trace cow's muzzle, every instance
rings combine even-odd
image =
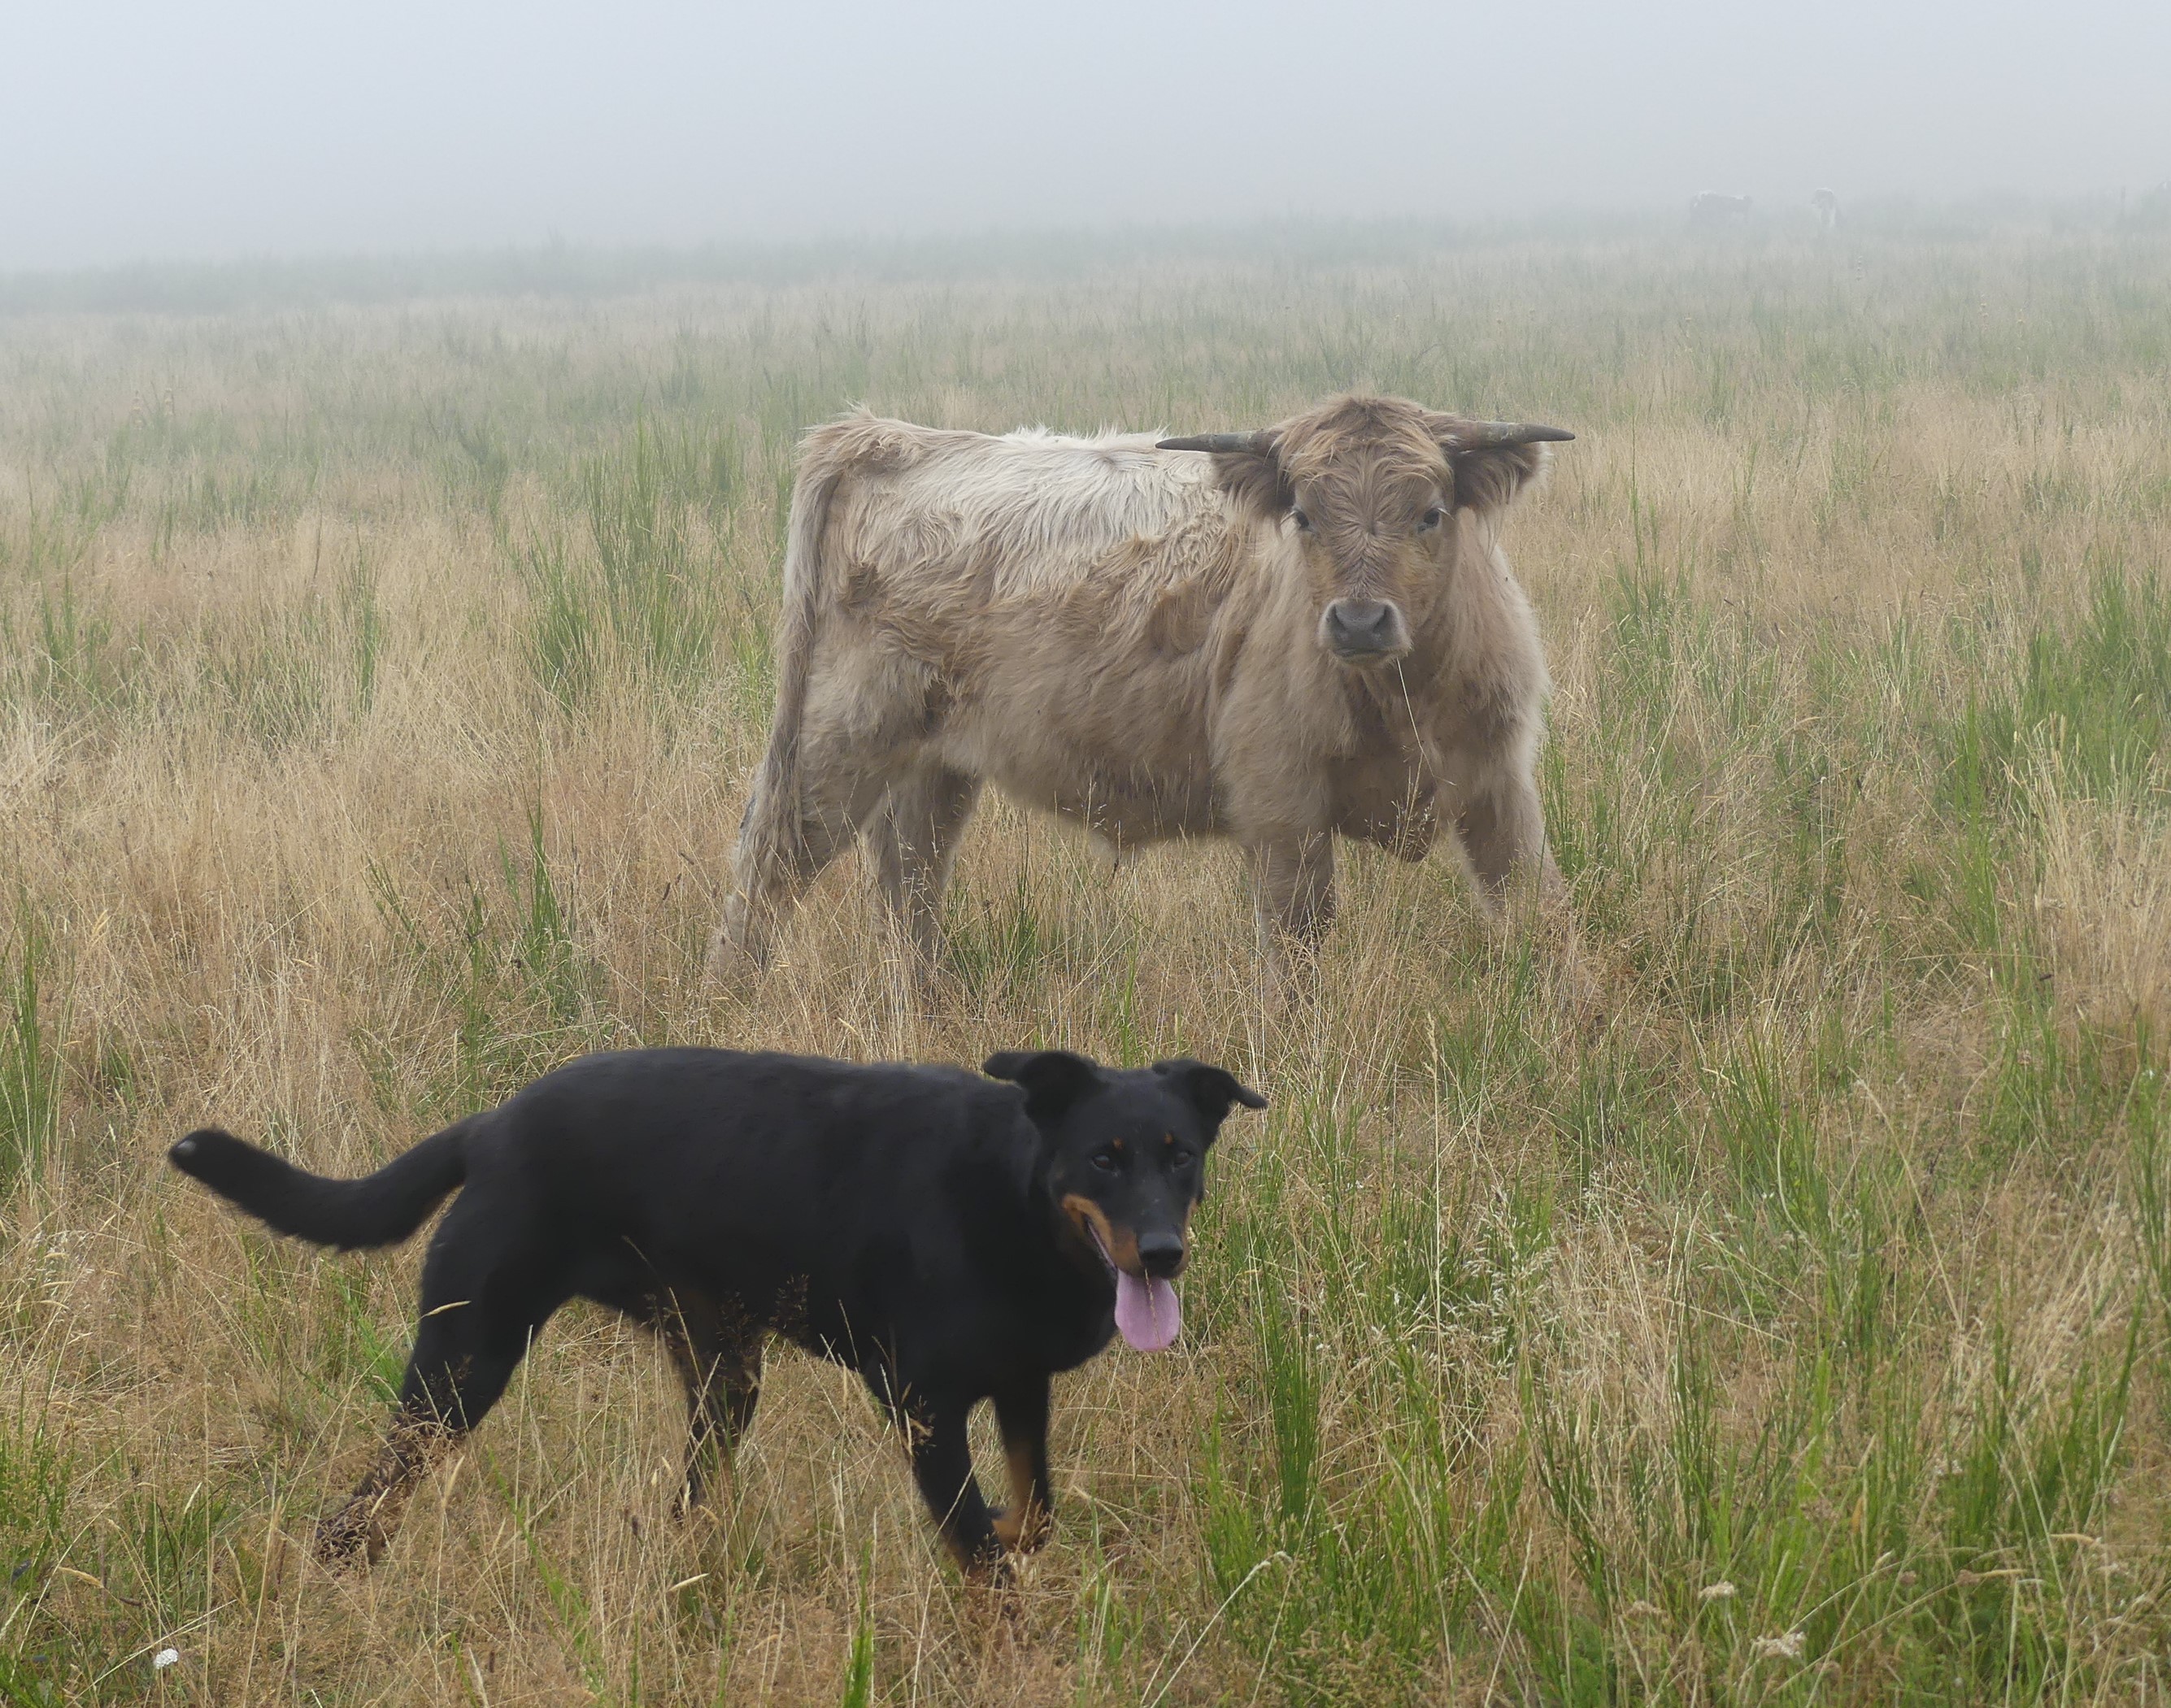
[[[1412,640],[1401,608],[1391,602],[1342,597],[1329,603],[1322,613],[1319,633],[1321,644],[1343,662],[1366,665],[1393,661],[1409,651]]]

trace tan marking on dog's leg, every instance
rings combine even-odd
[[[1008,1499],[1005,1510],[993,1520],[995,1534],[1006,1549],[1030,1549],[1037,1544],[1048,1524],[1048,1515],[1036,1498],[1033,1483],[1033,1459],[1029,1445],[1021,1443],[1005,1446],[1005,1460]]]

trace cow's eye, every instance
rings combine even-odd
[[[1305,511],[1300,508],[1295,508],[1291,513],[1293,522],[1300,531],[1310,532],[1311,527],[1311,520]]]
[[[1424,531],[1430,531],[1438,527],[1444,519],[1444,509],[1438,505],[1428,509],[1420,519],[1420,528]]]
[[[1112,1150],[1103,1149],[1094,1154],[1091,1159],[1091,1165],[1097,1170],[1106,1173],[1114,1173],[1118,1165],[1117,1159]]]

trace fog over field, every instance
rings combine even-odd
[[[1705,188],[1794,209],[1818,185],[1862,196],[2117,195],[2171,177],[2171,8],[2142,0],[2090,0],[2053,9],[2008,1],[1745,8],[1702,0],[1636,8],[1576,0],[1536,8],[1361,0],[1330,8],[1291,3],[1021,7],[968,0],[812,8],[651,0],[603,12],[564,2],[307,8],[240,0],[183,9],[126,0],[107,7],[14,8],[0,68],[0,270],[162,259],[541,243],[656,243],[1295,217],[1468,218],[1528,211],[1672,208]]]

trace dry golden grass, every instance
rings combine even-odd
[[[26,1702],[1069,1702],[2148,1700],[2164,1688],[2171,1586],[2171,1113],[2160,1089],[2171,1010],[2169,270],[2160,244],[2011,233],[1822,248],[1560,239],[1443,249],[1381,237],[1358,253],[1178,249],[1101,264],[659,282],[620,296],[38,314],[0,320],[0,800],[9,904],[0,940],[0,1697]],[[743,1001],[700,983],[700,947],[766,715],[776,530],[796,431],[850,403],[957,425],[1239,426],[1358,384],[1579,431],[1509,532],[1558,677],[1547,804],[1603,998],[1595,1025],[1554,997],[1543,945],[1488,943],[1451,867],[1357,856],[1315,998],[1271,1013],[1252,999],[1246,900],[1227,849],[1166,850],[1110,876],[1080,838],[1002,806],[975,826],[951,906],[955,989],[922,1018],[850,862],[823,880],[771,979]],[[408,1331],[415,1251],[338,1258],[268,1239],[164,1168],[163,1145],[212,1118],[329,1171],[359,1171],[572,1052],[667,1039],[960,1061],[1040,1041],[1130,1061],[1182,1048],[1235,1066],[1275,1100],[1216,1156],[1182,1353],[1109,1356],[1058,1384],[1058,1535],[1010,1598],[968,1593],[940,1561],[893,1444],[842,1374],[784,1354],[716,1520],[671,1523],[680,1402],[653,1349],[595,1312],[569,1310],[371,1575],[329,1580],[298,1545],[370,1456]]]

